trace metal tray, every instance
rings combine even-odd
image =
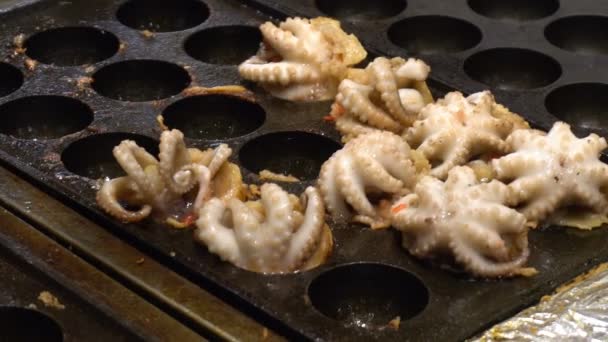
[[[127,136],[155,153],[159,131],[155,118],[162,112],[168,126],[184,130],[189,145],[203,148],[225,141],[235,150],[233,161],[242,167],[245,181],[260,184],[255,173],[264,168],[292,174],[305,181],[281,185],[297,194],[313,182],[323,161],[340,147],[338,133],[320,118],[329,111],[329,103],[297,104],[274,99],[250,84],[256,95],[256,104],[225,95],[187,96],[187,87],[240,84],[236,64],[255,52],[260,38],[256,28],[261,22],[290,15],[321,15],[312,1],[230,1],[208,0],[194,8],[188,0],[165,2],[165,9],[155,0],[128,2],[96,0],[84,2],[46,1],[2,14],[0,44],[5,60],[0,66],[0,114],[14,119],[0,122],[0,158],[2,162],[135,246],[151,254],[164,264],[290,339],[350,340],[355,339],[401,340],[461,340],[537,301],[540,297],[591,266],[608,259],[603,247],[608,241],[608,233],[603,229],[585,232],[555,228],[531,233],[532,256],[529,263],[541,272],[535,277],[496,281],[477,280],[418,261],[401,249],[399,235],[391,231],[372,231],[356,225],[343,226],[329,222],[336,242],[333,254],[323,267],[294,275],[266,276],[245,271],[218,260],[192,239],[192,231],[177,231],[150,221],[128,226],[106,217],[95,205],[96,178],[120,174],[110,149]],[[440,45],[435,53],[418,51],[434,68],[430,85],[436,97],[454,88],[468,93],[489,87],[468,77],[464,67],[470,55],[495,47],[515,46],[540,50],[556,59],[558,73],[549,63],[512,52],[469,64],[483,73],[504,72],[482,80],[493,85],[521,69],[522,76],[532,73],[532,81],[550,82],[532,90],[527,81],[493,88],[499,101],[520,112],[536,126],[547,129],[557,119],[544,108],[545,96],[572,82],[590,82],[547,102],[562,110],[580,110],[570,122],[584,131],[586,121],[601,118],[594,110],[604,108],[597,93],[605,89],[606,56],[579,56],[542,41],[542,28],[554,19],[576,12],[601,12],[587,0],[565,5],[545,18],[525,22],[497,20],[475,14],[465,2],[409,1],[404,10],[386,18],[361,16],[344,22],[346,29],[357,34],[373,54],[408,55],[408,51],[389,42],[387,32],[392,23],[424,14],[457,16],[477,27],[483,39],[461,52],[447,52]],[[460,32],[434,18],[414,27],[439,26],[449,36]],[[23,32],[25,55],[16,52],[14,38]],[[399,329],[387,328],[387,323],[396,316],[403,318]],[[334,6],[353,4],[357,6],[364,1],[336,1]],[[600,40],[591,51],[602,52],[605,42]],[[396,1],[372,2],[379,8]],[[52,30],[61,27],[80,27],[67,30]],[[601,132],[601,125],[592,125],[592,129]],[[583,97],[592,104],[577,103]],[[516,61],[521,68],[507,64]],[[35,64],[29,58],[45,62]]]

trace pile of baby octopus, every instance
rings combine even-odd
[[[566,123],[556,122],[548,133],[531,129],[524,119],[497,103],[489,90],[465,96],[457,91],[434,102],[426,83],[431,68],[419,59],[377,57],[363,69],[352,67],[367,56],[357,38],[342,31],[338,22],[327,18],[305,19],[291,17],[278,25],[268,22],[259,26],[264,39],[257,54],[241,64],[238,69],[242,77],[258,83],[274,96],[293,101],[335,100],[326,119],[335,123],[345,145],[323,164],[316,187],[308,187],[300,197],[288,193],[275,184],[267,183],[260,187],[243,185],[239,168],[228,161],[232,151],[226,144],[204,151],[186,148],[181,131],[167,130],[162,133],[158,160],[131,141],[124,141],[114,149],[114,155],[128,175],[107,181],[98,193],[98,202],[105,211],[123,221],[134,222],[146,218],[153,211],[174,227],[185,227],[196,222],[195,239],[221,258],[241,268],[264,273],[283,273],[309,269],[325,261],[333,247],[331,231],[326,223],[326,208],[333,222],[358,222],[376,229],[393,227],[402,233],[403,247],[414,257],[449,262],[478,277],[504,277],[535,274],[535,270],[525,266],[529,256],[528,231],[549,222],[589,229],[606,222],[608,215],[608,166],[599,160],[600,153],[608,146],[605,140],[594,134],[578,139]],[[130,211],[124,204],[137,207]]]

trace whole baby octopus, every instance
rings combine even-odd
[[[452,256],[465,270],[477,276],[486,277],[512,276],[527,273],[523,267],[529,255],[526,218],[515,210],[508,207],[514,203],[514,195],[508,186],[495,180],[488,183],[479,183],[473,170],[467,167],[460,166],[451,169],[445,182],[430,176],[424,176],[416,186],[414,192],[397,201],[391,208],[391,221],[393,226],[403,233],[403,246],[413,255],[420,258],[432,258],[444,255]]]
[[[319,17],[314,19],[288,18],[277,26],[270,22],[263,23],[260,27],[263,38],[263,42],[257,54],[243,62],[239,67],[240,74],[243,78],[259,83],[274,96],[291,101],[318,101],[330,99],[335,96],[338,84],[344,78],[349,66],[356,64],[365,58],[367,54],[355,36],[346,34],[340,27],[339,22],[332,19]]]
[[[196,195],[192,205],[194,210],[200,208],[214,190],[222,187],[217,185],[213,186],[212,180],[216,178],[220,169],[224,170],[223,174],[233,171],[227,164],[227,160],[232,151],[226,144],[219,145],[215,150],[202,151],[195,149],[187,149],[183,140],[183,135],[179,130],[163,131],[161,136],[159,160],[134,142],[126,139],[113,149],[114,156],[127,175],[106,181],[97,194],[97,202],[104,211],[118,219],[127,222],[135,222],[143,220],[150,215],[153,210],[161,214],[169,216],[172,212],[187,207],[182,196],[190,192],[196,187]],[[220,195],[228,193],[235,195],[235,192],[225,188]],[[127,209],[123,204],[139,207],[135,210]],[[227,177],[222,175],[221,179],[225,182]],[[237,180],[233,186],[241,186]],[[239,173],[236,178],[241,178]]]
[[[592,213],[603,215],[608,214],[608,166],[599,160],[600,153],[608,146],[605,139],[593,134],[581,139],[577,138],[571,131],[568,123],[556,122],[548,133],[535,130],[518,130],[512,133],[507,140],[514,152],[492,162],[497,179],[507,182],[517,197],[518,206],[523,214],[533,223],[545,219],[557,209],[571,205],[583,208]]]
[[[388,227],[387,215],[383,212],[390,206],[389,202],[394,196],[401,195],[415,184],[419,173],[425,172],[428,168],[428,164],[425,159],[412,151],[402,138],[392,133],[379,131],[360,136],[350,141],[323,164],[319,175],[318,184],[329,212],[337,219],[358,221],[376,228]]]
[[[352,69],[347,78],[341,82],[330,116],[336,123],[336,128],[342,135],[342,140],[346,142],[359,135],[381,130],[386,130],[399,134],[406,128],[411,126],[418,116],[419,111],[427,104],[433,100],[425,81],[430,71],[430,67],[420,60],[411,58],[407,60],[398,57],[390,59],[383,57],[378,57],[363,70],[357,69]]]
[[[206,246],[210,252],[216,254],[221,258],[243,269],[263,273],[287,273],[312,268],[323,262],[331,251],[333,243],[331,233],[324,220],[325,211],[321,197],[315,187],[307,187],[301,199],[287,193],[275,184],[267,183],[261,186],[261,200],[252,202],[243,202],[234,198],[225,202],[215,198],[207,202],[201,209],[194,238]]]
[[[459,92],[450,93],[435,103],[428,105],[421,110],[418,120],[407,130],[405,137],[410,146],[423,154],[432,163],[431,175],[440,179],[446,179],[449,170],[455,166],[463,165],[476,156],[500,156],[509,152],[509,147],[504,139],[516,128],[527,128],[527,124],[524,120],[497,104],[489,91],[472,94],[466,98]]]

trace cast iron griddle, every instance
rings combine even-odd
[[[303,182],[281,185],[297,195],[314,182],[321,163],[340,147],[338,133],[320,118],[329,112],[329,103],[297,104],[275,99],[239,78],[236,65],[256,51],[260,38],[256,28],[263,21],[295,14],[315,16],[322,13],[312,1],[222,1],[218,0],[132,1],[95,0],[91,1],[46,1],[1,15],[1,44],[5,59],[0,68],[0,115],[15,119],[0,121],[0,159],[124,239],[149,252],[180,273],[292,339],[348,340],[359,339],[396,340],[462,340],[536,302],[541,296],[599,262],[608,260],[608,233],[604,228],[588,232],[556,228],[530,232],[532,255],[529,264],[539,270],[538,276],[498,281],[478,280],[413,259],[400,246],[400,236],[392,231],[372,231],[357,225],[339,225],[329,222],[335,238],[335,250],[325,265],[311,271],[291,275],[267,276],[244,271],[223,262],[192,240],[192,231],[180,231],[149,221],[134,225],[123,225],[100,212],[94,200],[99,178],[121,174],[111,155],[112,147],[126,137],[156,153],[159,128],[154,118],[163,112],[168,126],[185,131],[188,145],[203,148],[226,142],[234,149],[233,161],[241,166],[246,182],[260,184],[256,173],[265,168],[298,176]],[[581,131],[594,130],[601,133],[606,85],[606,40],[593,39],[608,29],[601,22],[576,36],[588,20],[562,24],[557,19],[575,14],[596,15],[607,10],[586,0],[543,11],[544,18],[527,20],[529,1],[516,1],[518,10],[510,13],[503,1],[489,1],[479,11],[495,17],[509,12],[514,19],[497,19],[474,13],[465,1],[411,0],[406,4],[388,1],[327,1],[326,13],[342,16],[350,6],[364,9],[343,25],[358,35],[373,54],[422,56],[433,68],[431,87],[436,97],[452,89],[470,92],[491,87],[499,100],[522,114],[536,126],[547,129],[560,115]],[[184,89],[193,86],[213,86],[242,83],[256,92],[257,104],[224,95],[187,97]],[[583,55],[553,46],[542,36],[546,26],[555,20],[557,33],[546,35],[572,51],[581,40],[587,44]],[[14,54],[14,36],[25,34],[26,55]],[[398,330],[385,326],[398,315],[402,320]],[[373,4],[372,15],[365,14],[366,4]],[[41,61],[33,69],[27,57]],[[400,42],[406,49],[390,42],[390,37]],[[427,27],[442,28],[431,35]],[[461,18],[455,21],[444,21],[445,16]],[[414,39],[411,47],[403,42]]]

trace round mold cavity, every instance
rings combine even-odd
[[[67,170],[78,175],[92,179],[97,179],[105,177],[110,178],[114,178],[126,175],[113,156],[113,148],[118,145],[124,140],[130,140],[134,141],[141,147],[156,157],[158,156],[159,150],[157,141],[149,137],[130,133],[115,133],[106,133],[89,136],[73,142],[64,149],[61,155],[61,159],[64,165]]]
[[[608,17],[598,16],[572,16],[559,19],[549,24],[545,30],[545,36],[549,42],[558,47],[565,50],[584,55],[604,55],[608,54]]]
[[[0,116],[6,119],[0,121],[0,133],[23,139],[54,139],[83,130],[94,120],[94,114],[90,107],[86,104],[78,100],[69,97],[49,95],[23,97],[6,103],[0,106]]]
[[[548,111],[560,119],[573,125],[594,132],[606,132],[608,129],[608,84],[596,83],[578,83],[568,85],[555,89],[547,96],[545,104]]]
[[[376,20],[388,18],[395,16],[402,12],[407,6],[406,0],[378,0],[374,1],[364,0],[316,0],[316,5],[319,10],[329,16],[345,20],[356,21]]]
[[[541,53],[531,50],[515,48],[497,48],[479,52],[473,55],[466,60],[464,64],[464,70],[467,75],[473,79],[489,86],[505,90],[532,89],[542,87],[550,84],[557,80],[561,75],[561,67],[559,63],[552,58]]]
[[[477,45],[482,40],[482,34],[479,28],[468,22],[460,19],[444,16],[439,16],[432,15],[428,16],[420,16],[408,18],[397,22],[390,27],[388,31],[388,37],[394,44],[403,48],[409,53],[414,54],[436,54],[457,52],[469,49]],[[441,31],[441,35],[436,33]]]
[[[317,134],[297,131],[266,134],[250,141],[241,148],[239,158],[243,166],[254,173],[258,173],[263,170],[269,170],[276,173],[292,175],[301,180],[312,180],[317,178],[322,164],[336,151],[341,148],[340,144],[326,137]]]
[[[51,318],[39,311],[15,307],[10,307],[4,306],[0,308],[0,318],[2,329],[0,329],[0,341],[23,342],[37,341],[42,342],[63,342],[63,333],[61,327]]]
[[[101,95],[117,100],[139,102],[157,100],[170,97],[179,93],[187,87],[191,81],[189,74],[182,67],[168,62],[153,60],[129,60],[108,65],[97,71],[93,76],[92,88]]]
[[[111,33],[106,31],[91,27],[62,27],[44,31],[36,34],[27,39],[25,43],[26,53],[29,57],[45,64],[51,64],[59,66],[70,66],[90,64],[110,58],[118,51],[120,44],[118,38]]]
[[[402,269],[381,264],[371,263],[356,263],[334,268],[322,274],[313,280],[308,289],[308,295],[313,306],[324,315],[331,318],[342,322],[349,326],[368,328],[384,326],[390,321],[398,316],[404,321],[412,318],[424,310],[429,300],[429,293],[425,285],[416,276]]]
[[[24,79],[23,75],[19,69],[9,64],[0,62],[0,97],[6,96],[12,93],[18,89],[23,85]]]
[[[164,122],[168,127],[180,129],[188,138],[207,140],[214,140],[234,138],[242,136],[252,132],[259,128],[265,122],[265,110],[259,105],[235,96],[215,95],[203,95],[188,97],[172,104],[165,109],[163,113]]]
[[[220,65],[237,65],[256,53],[262,40],[261,34],[258,28],[247,26],[224,26],[207,29],[196,33],[188,38],[184,45],[185,51],[192,57],[206,63]]]
[[[134,29],[141,30],[148,30],[154,32],[168,32],[184,30],[197,26],[207,20],[210,14],[209,9],[204,2],[197,0],[131,0],[122,5],[117,12],[117,19],[123,24]]]
[[[553,14],[558,10],[560,5],[558,0],[511,0],[507,1],[501,0],[469,0],[468,3],[471,9],[479,14],[490,18],[502,20],[510,20],[520,22],[543,18]]]

